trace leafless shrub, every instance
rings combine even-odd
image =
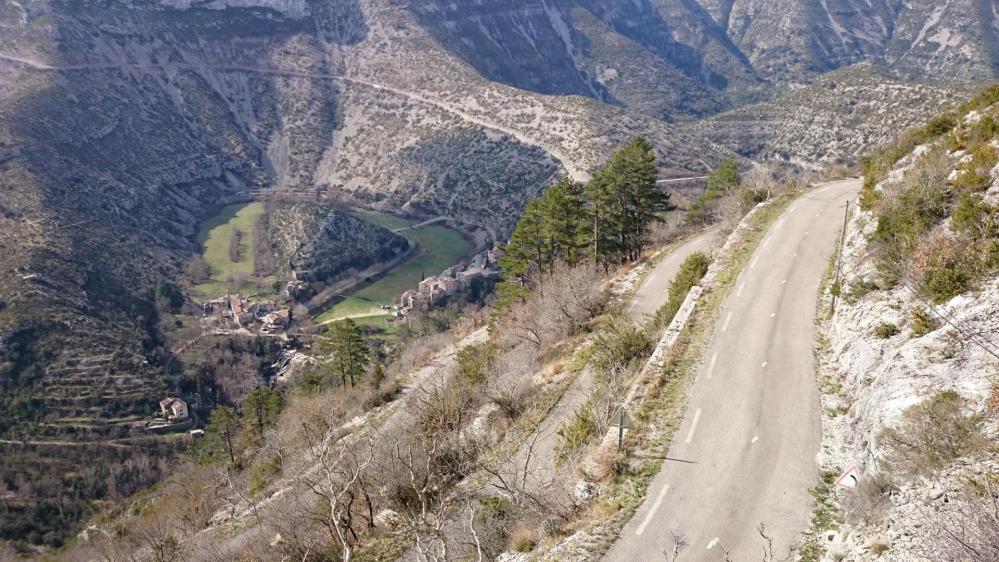
[[[992,473],[979,480],[969,481],[962,489],[959,497],[928,512],[927,526],[933,530],[937,540],[928,540],[921,548],[919,554],[930,560],[960,560],[970,562],[993,562],[999,559],[999,475]]]
[[[674,532],[670,532],[671,540],[669,546],[667,547],[660,545],[660,550],[666,562],[678,562],[680,559],[680,554],[688,545],[687,539],[685,537]]]
[[[956,392],[948,389],[904,411],[901,422],[895,427],[887,428],[879,435],[888,452],[887,466],[894,472],[902,474],[921,474],[930,473],[941,468],[952,460],[978,451],[987,443],[981,429],[984,419],[983,415],[965,412],[965,400]]]
[[[399,357],[388,367],[389,373],[398,375],[408,373],[427,364],[430,360],[451,343],[451,337],[445,333],[437,333],[418,338],[412,342],[401,352]]]
[[[651,224],[648,230],[648,239],[653,247],[666,245],[676,240],[689,230],[683,213],[678,211],[668,213],[663,221],[658,221]]]
[[[373,526],[374,508],[371,491],[366,484],[366,472],[374,459],[375,440],[373,436],[365,442],[355,444],[342,437],[335,414],[322,432],[315,432],[304,426],[305,437],[308,444],[309,459],[316,469],[299,475],[299,483],[311,492],[318,499],[313,515],[337,542],[344,562],[349,562],[354,546],[359,540],[356,517],[363,519],[367,527]]]
[[[533,382],[533,378],[539,369],[538,352],[536,347],[525,342],[499,356],[492,366],[493,372],[488,380],[486,393],[490,400],[500,407],[502,413],[509,419],[514,419],[520,416],[530,405],[530,401],[537,393],[537,388]]]
[[[578,333],[602,307],[607,299],[603,287],[603,276],[596,267],[585,264],[572,267],[559,263],[550,275],[541,274],[533,280],[534,288],[533,294],[525,301],[516,303],[510,309],[500,330],[501,344],[511,348],[518,342],[529,342],[541,350],[547,350],[562,342],[568,337]]]
[[[898,488],[889,475],[883,472],[868,472],[854,491],[846,496],[843,501],[843,506],[849,519],[863,524],[870,524],[880,520],[890,501],[890,496]]]

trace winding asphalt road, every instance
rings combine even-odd
[[[694,252],[710,253],[717,244],[715,238],[719,236],[716,230],[708,230],[684,242],[674,249],[669,251],[663,259],[659,262],[637,290],[627,310],[628,317],[637,322],[641,322],[645,317],[654,315],[657,311],[666,301],[669,284],[679,271],[680,267],[685,259]]]
[[[724,548],[737,562],[761,560],[764,544],[756,529],[763,523],[780,559],[808,526],[812,501],[807,491],[817,483],[817,457],[821,440],[820,411],[813,353],[815,308],[820,283],[838,239],[846,201],[853,199],[861,183],[853,180],[825,184],[802,195],[774,224],[740,276],[721,311],[715,333],[699,369],[683,424],[675,436],[667,460],[650,488],[647,498],[605,559],[626,562],[665,560],[664,550],[673,547],[672,532],[686,539],[680,561],[725,560]]]

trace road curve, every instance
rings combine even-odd
[[[734,560],[759,560],[764,545],[756,529],[764,523],[780,559],[807,527],[812,503],[808,490],[817,483],[817,455],[820,449],[821,429],[813,350],[815,308],[819,285],[838,238],[846,202],[854,197],[861,183],[855,180],[830,183],[807,192],[789,207],[771,228],[736,282],[719,315],[715,333],[700,366],[683,423],[675,435],[667,460],[649,489],[646,499],[604,560],[626,562],[663,559],[663,551],[673,546],[672,532],[686,539],[682,561],[725,560],[724,547]]]
[[[653,316],[666,301],[669,284],[673,280],[685,259],[694,252],[710,253],[717,241],[718,233],[715,228],[696,235],[668,252],[645,279],[639,287],[626,311],[629,318],[639,323],[648,316]]]

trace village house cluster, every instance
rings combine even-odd
[[[497,247],[475,255],[467,265],[460,264],[444,270],[440,275],[429,277],[420,282],[417,288],[405,292],[399,299],[399,313],[404,314],[427,311],[435,307],[443,306],[454,295],[466,292],[472,284],[479,280],[497,277],[500,273],[498,266],[498,261],[502,253]]]
[[[238,294],[220,298],[202,303],[202,307],[206,315],[219,314],[224,319],[231,320],[237,328],[252,330],[256,329],[265,334],[276,334],[287,328],[290,320],[290,309],[278,309],[273,301],[265,301],[255,302]]]

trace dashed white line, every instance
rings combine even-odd
[[[771,313],[770,317],[772,318],[776,317],[776,312],[772,313]]]
[[[762,368],[766,368],[766,367],[768,363],[768,362],[764,361],[766,362],[763,362],[761,366]]]
[[[718,354],[716,351],[712,356],[709,365],[707,373],[707,378],[711,380],[713,372],[717,360]]]
[[[687,444],[691,443],[702,413],[702,409],[698,408],[695,413],[692,423],[685,441]]]
[[[786,278],[785,280],[782,280],[782,284],[786,284],[787,282]]]
[[[754,436],[752,440],[751,439],[751,443],[755,443],[754,444],[759,441],[759,436]]]
[[[720,543],[720,539],[716,537],[716,538],[712,539],[707,545],[707,550],[710,550]]]
[[[727,316],[722,328],[722,332],[723,332],[727,331],[733,315],[733,311],[730,311]]]
[[[669,489],[669,485],[665,485],[658,495],[656,500],[636,531],[636,536],[641,536],[645,531],[657,511],[660,507]]]

